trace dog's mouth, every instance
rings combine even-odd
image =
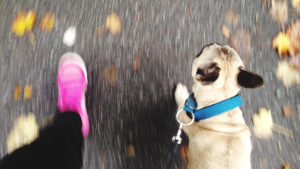
[[[207,65],[202,68],[198,68],[196,74],[196,79],[202,83],[204,85],[210,84],[211,83],[217,80],[219,76],[219,73],[221,69],[218,67],[217,63],[212,63]]]

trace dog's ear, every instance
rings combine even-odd
[[[237,81],[239,85],[245,88],[256,88],[262,86],[264,83],[263,78],[259,75],[255,73],[244,70],[241,68],[240,67],[239,72],[237,76]]]

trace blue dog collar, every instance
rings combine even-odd
[[[188,112],[193,113],[195,117],[195,120],[201,120],[209,118],[223,113],[233,109],[242,105],[243,103],[240,94],[238,94],[235,96],[231,98],[225,100],[206,107],[196,110],[197,106],[194,96],[193,92],[186,101],[185,105],[183,109],[184,110]]]

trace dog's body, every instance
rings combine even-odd
[[[250,131],[245,122],[240,108],[236,108],[221,114],[198,122],[194,122],[191,126],[183,127],[184,132],[186,133],[189,139],[188,165],[188,169],[251,169],[250,157],[251,151]],[[205,107],[232,97],[239,93],[240,86],[250,88],[261,86],[263,82],[262,78],[255,74],[243,70],[243,64],[238,54],[233,49],[228,46],[221,46],[216,44],[212,44],[205,47],[201,53],[197,57],[194,61],[192,69],[192,75],[194,80],[193,89],[194,96],[197,103],[197,109]],[[183,108],[186,100],[189,96],[186,86],[178,83],[175,93],[175,99],[179,110]],[[188,122],[191,120],[184,112],[179,117],[182,122]]]

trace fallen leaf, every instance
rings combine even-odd
[[[29,40],[30,43],[33,47],[35,43],[35,37],[34,33],[32,33],[31,31],[27,33]]]
[[[261,25],[259,23],[259,15],[257,11],[255,18],[255,22],[256,30],[258,34],[262,39],[263,37],[263,33],[262,32]]]
[[[39,124],[39,128],[42,129],[46,128],[52,125],[53,123],[53,119],[54,121],[55,114],[50,114],[50,115],[46,117],[43,119],[42,120]]]
[[[22,11],[18,13],[18,15],[14,21],[12,26],[12,30],[15,34],[18,37],[23,36],[26,30],[26,13]]]
[[[293,7],[299,9],[300,7],[300,0],[292,0],[292,3]]]
[[[282,148],[281,143],[278,139],[278,144],[279,152],[282,153]]]
[[[288,61],[284,60],[278,62],[278,66],[276,72],[277,78],[281,80],[282,80],[285,87],[289,87],[293,85],[298,84],[300,83],[300,72],[289,63]]]
[[[261,157],[259,157],[259,160],[260,168],[268,168],[268,162],[264,159]]]
[[[140,19],[140,12],[136,12],[135,18],[138,23]]]
[[[36,12],[32,10],[28,12],[22,11],[20,11],[14,21],[13,20],[12,30],[18,38],[24,35],[26,31],[27,32],[30,31],[33,27],[35,23],[36,19]]]
[[[271,111],[264,108],[259,108],[258,114],[255,114],[253,115],[254,131],[255,136],[259,138],[268,138],[272,137],[272,133],[273,123],[271,113]]]
[[[300,122],[300,104],[298,104],[297,106],[297,110],[299,119]]]
[[[95,34],[97,35],[101,35],[107,33],[108,29],[104,26],[100,26],[96,28]]]
[[[225,17],[226,21],[229,25],[233,25],[234,27],[238,24],[239,20],[240,17],[238,13],[236,13],[231,9],[230,9],[226,12]]]
[[[276,124],[274,124],[272,130],[276,132],[284,135],[293,139],[293,134],[292,130],[289,129],[283,126]]]
[[[300,20],[296,20],[298,21],[292,23],[287,30],[287,32],[285,33],[281,32],[277,34],[275,38],[273,40],[273,48],[277,50],[280,57],[281,56],[287,56],[287,54],[288,54],[294,57],[298,51],[300,46]]]
[[[288,105],[284,105],[283,108],[283,113],[286,118],[288,118],[292,115],[292,111],[290,106]]]
[[[14,93],[14,98],[15,100],[19,100],[20,98],[21,93],[21,89],[19,85],[16,85]]]
[[[186,17],[189,17],[192,13],[192,8],[189,7],[186,11],[185,14]]]
[[[117,69],[115,65],[111,65],[110,67],[105,68],[103,72],[103,76],[107,79],[110,85],[114,85],[118,77],[118,74]]]
[[[140,51],[138,54],[138,57],[134,60],[133,65],[133,70],[136,71],[139,69],[139,66],[141,58],[142,53]]]
[[[265,3],[267,5],[267,9],[269,9],[269,4],[270,0],[262,0],[262,8],[263,10]]]
[[[76,28],[72,26],[68,28],[65,32],[63,38],[63,43],[69,47],[73,46],[75,42],[76,36]]]
[[[32,10],[28,12],[26,16],[26,31],[30,31],[33,27],[36,21],[36,12]]]
[[[32,97],[32,86],[30,85],[26,85],[24,89],[24,99],[31,99]]]
[[[286,33],[290,40],[291,46],[290,48],[292,49],[290,53],[290,55],[294,56],[298,52],[300,45],[300,19],[299,19],[295,22],[291,23],[291,24],[287,30],[287,33]]]
[[[104,161],[106,161],[107,155],[107,150],[104,150],[103,157],[101,164],[101,169],[105,169],[105,165]]]
[[[230,34],[230,32],[228,28],[224,25],[222,27],[222,34],[227,38],[229,38]]]
[[[55,24],[55,15],[54,13],[46,12],[42,18],[40,24],[40,28],[45,31],[47,32],[51,32],[51,31],[53,28]]]
[[[134,147],[131,143],[129,146],[128,144],[128,153],[129,157],[133,158],[134,156],[135,158],[135,152]]]
[[[278,0],[272,0],[271,3],[271,7],[270,12],[272,16],[275,20],[278,20],[281,25],[283,33],[284,32],[285,32],[284,28],[284,24],[288,19],[288,7],[287,0],[280,1]]]
[[[115,35],[119,33],[121,29],[121,21],[119,17],[119,16],[114,13],[110,14],[112,15],[107,16],[106,23],[106,29],[111,30],[109,31]]]
[[[245,56],[247,60],[250,58],[251,54],[251,36],[249,32],[242,29],[238,29],[230,38],[230,42],[231,46],[235,49],[240,56]]]
[[[274,49],[276,49],[280,57],[285,56],[289,53],[289,54],[294,53],[294,49],[293,49],[291,44],[292,44],[290,39],[288,35],[282,32],[281,32],[273,39],[273,43],[272,44]]]
[[[22,114],[15,120],[13,128],[10,131],[6,142],[7,144],[7,149],[8,153],[10,153],[19,148],[25,145],[29,144],[37,138],[38,134],[39,127],[38,126],[35,115],[32,113],[30,113],[27,115]]]
[[[290,59],[290,64],[299,71],[300,71],[300,52],[298,55],[294,56],[293,55]]]
[[[183,141],[181,147],[180,145],[180,149],[179,150],[181,159],[184,161],[185,166],[189,165],[188,164],[188,148],[187,144]]]
[[[286,169],[290,169],[290,167],[289,163],[285,162],[283,164],[283,168]]]

